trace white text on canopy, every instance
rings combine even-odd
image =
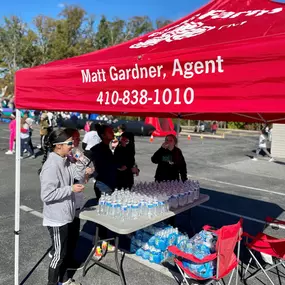
[[[85,84],[105,82],[111,81],[112,82],[134,80],[148,80],[159,79],[164,80],[168,77],[182,78],[189,80],[198,75],[209,74],[222,73],[224,72],[223,65],[224,60],[221,56],[217,56],[216,59],[212,59],[200,61],[182,61],[177,58],[172,61],[170,68],[168,67],[166,72],[163,64],[147,66],[141,66],[136,63],[133,67],[127,68],[118,68],[114,66],[111,66],[107,69],[97,69],[92,71],[89,69],[81,69],[82,83]],[[150,103],[157,105],[163,104],[166,105],[173,103],[175,105],[186,104],[188,105],[193,103],[194,99],[194,89],[189,86],[180,90],[180,88],[166,88],[163,90],[158,89],[152,90],[138,90],[134,89],[130,90],[114,90],[112,94],[108,91],[99,91],[97,102],[105,105],[122,103],[124,105],[131,104],[135,105],[136,104],[144,105]],[[189,93],[191,98],[189,99]]]

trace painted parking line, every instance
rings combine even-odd
[[[252,190],[262,192],[278,195],[283,196],[285,196],[285,193],[284,193],[273,191],[266,189],[259,188],[248,186],[237,184],[227,182],[211,179],[206,178],[202,177],[195,177],[188,175],[189,179],[191,176],[192,180],[194,178],[200,180],[202,180],[210,182],[214,182],[220,184],[237,187],[240,188]]]
[[[199,205],[198,207],[203,208],[209,210],[215,211],[221,213],[233,216],[240,218],[241,218],[251,221],[263,224],[266,223],[262,220],[261,220],[251,217],[236,213],[220,209],[208,206],[203,205]]]
[[[22,205],[21,204],[20,209],[24,211],[40,218],[43,218],[43,214],[35,210],[34,210],[31,208],[24,205]]]

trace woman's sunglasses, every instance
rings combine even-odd
[[[67,144],[65,145],[70,146],[71,146],[75,143],[72,141],[66,141],[64,142],[54,143],[53,145]]]

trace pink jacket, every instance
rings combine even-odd
[[[87,122],[84,127],[84,130],[87,132],[91,131],[90,130],[90,124]]]
[[[16,134],[16,121],[14,118],[9,124],[10,134],[15,136]]]

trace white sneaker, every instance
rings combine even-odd
[[[25,150],[22,152],[27,153],[27,149],[23,149]]]
[[[48,255],[51,260],[53,257],[52,253],[50,251]]]
[[[254,158],[251,159],[254,161],[258,161],[258,159],[254,157]]]
[[[273,162],[274,160],[274,158],[272,158],[268,160],[270,161],[268,162]]]
[[[13,153],[13,151],[9,150],[8,151],[4,153],[7,155],[12,155]]]

